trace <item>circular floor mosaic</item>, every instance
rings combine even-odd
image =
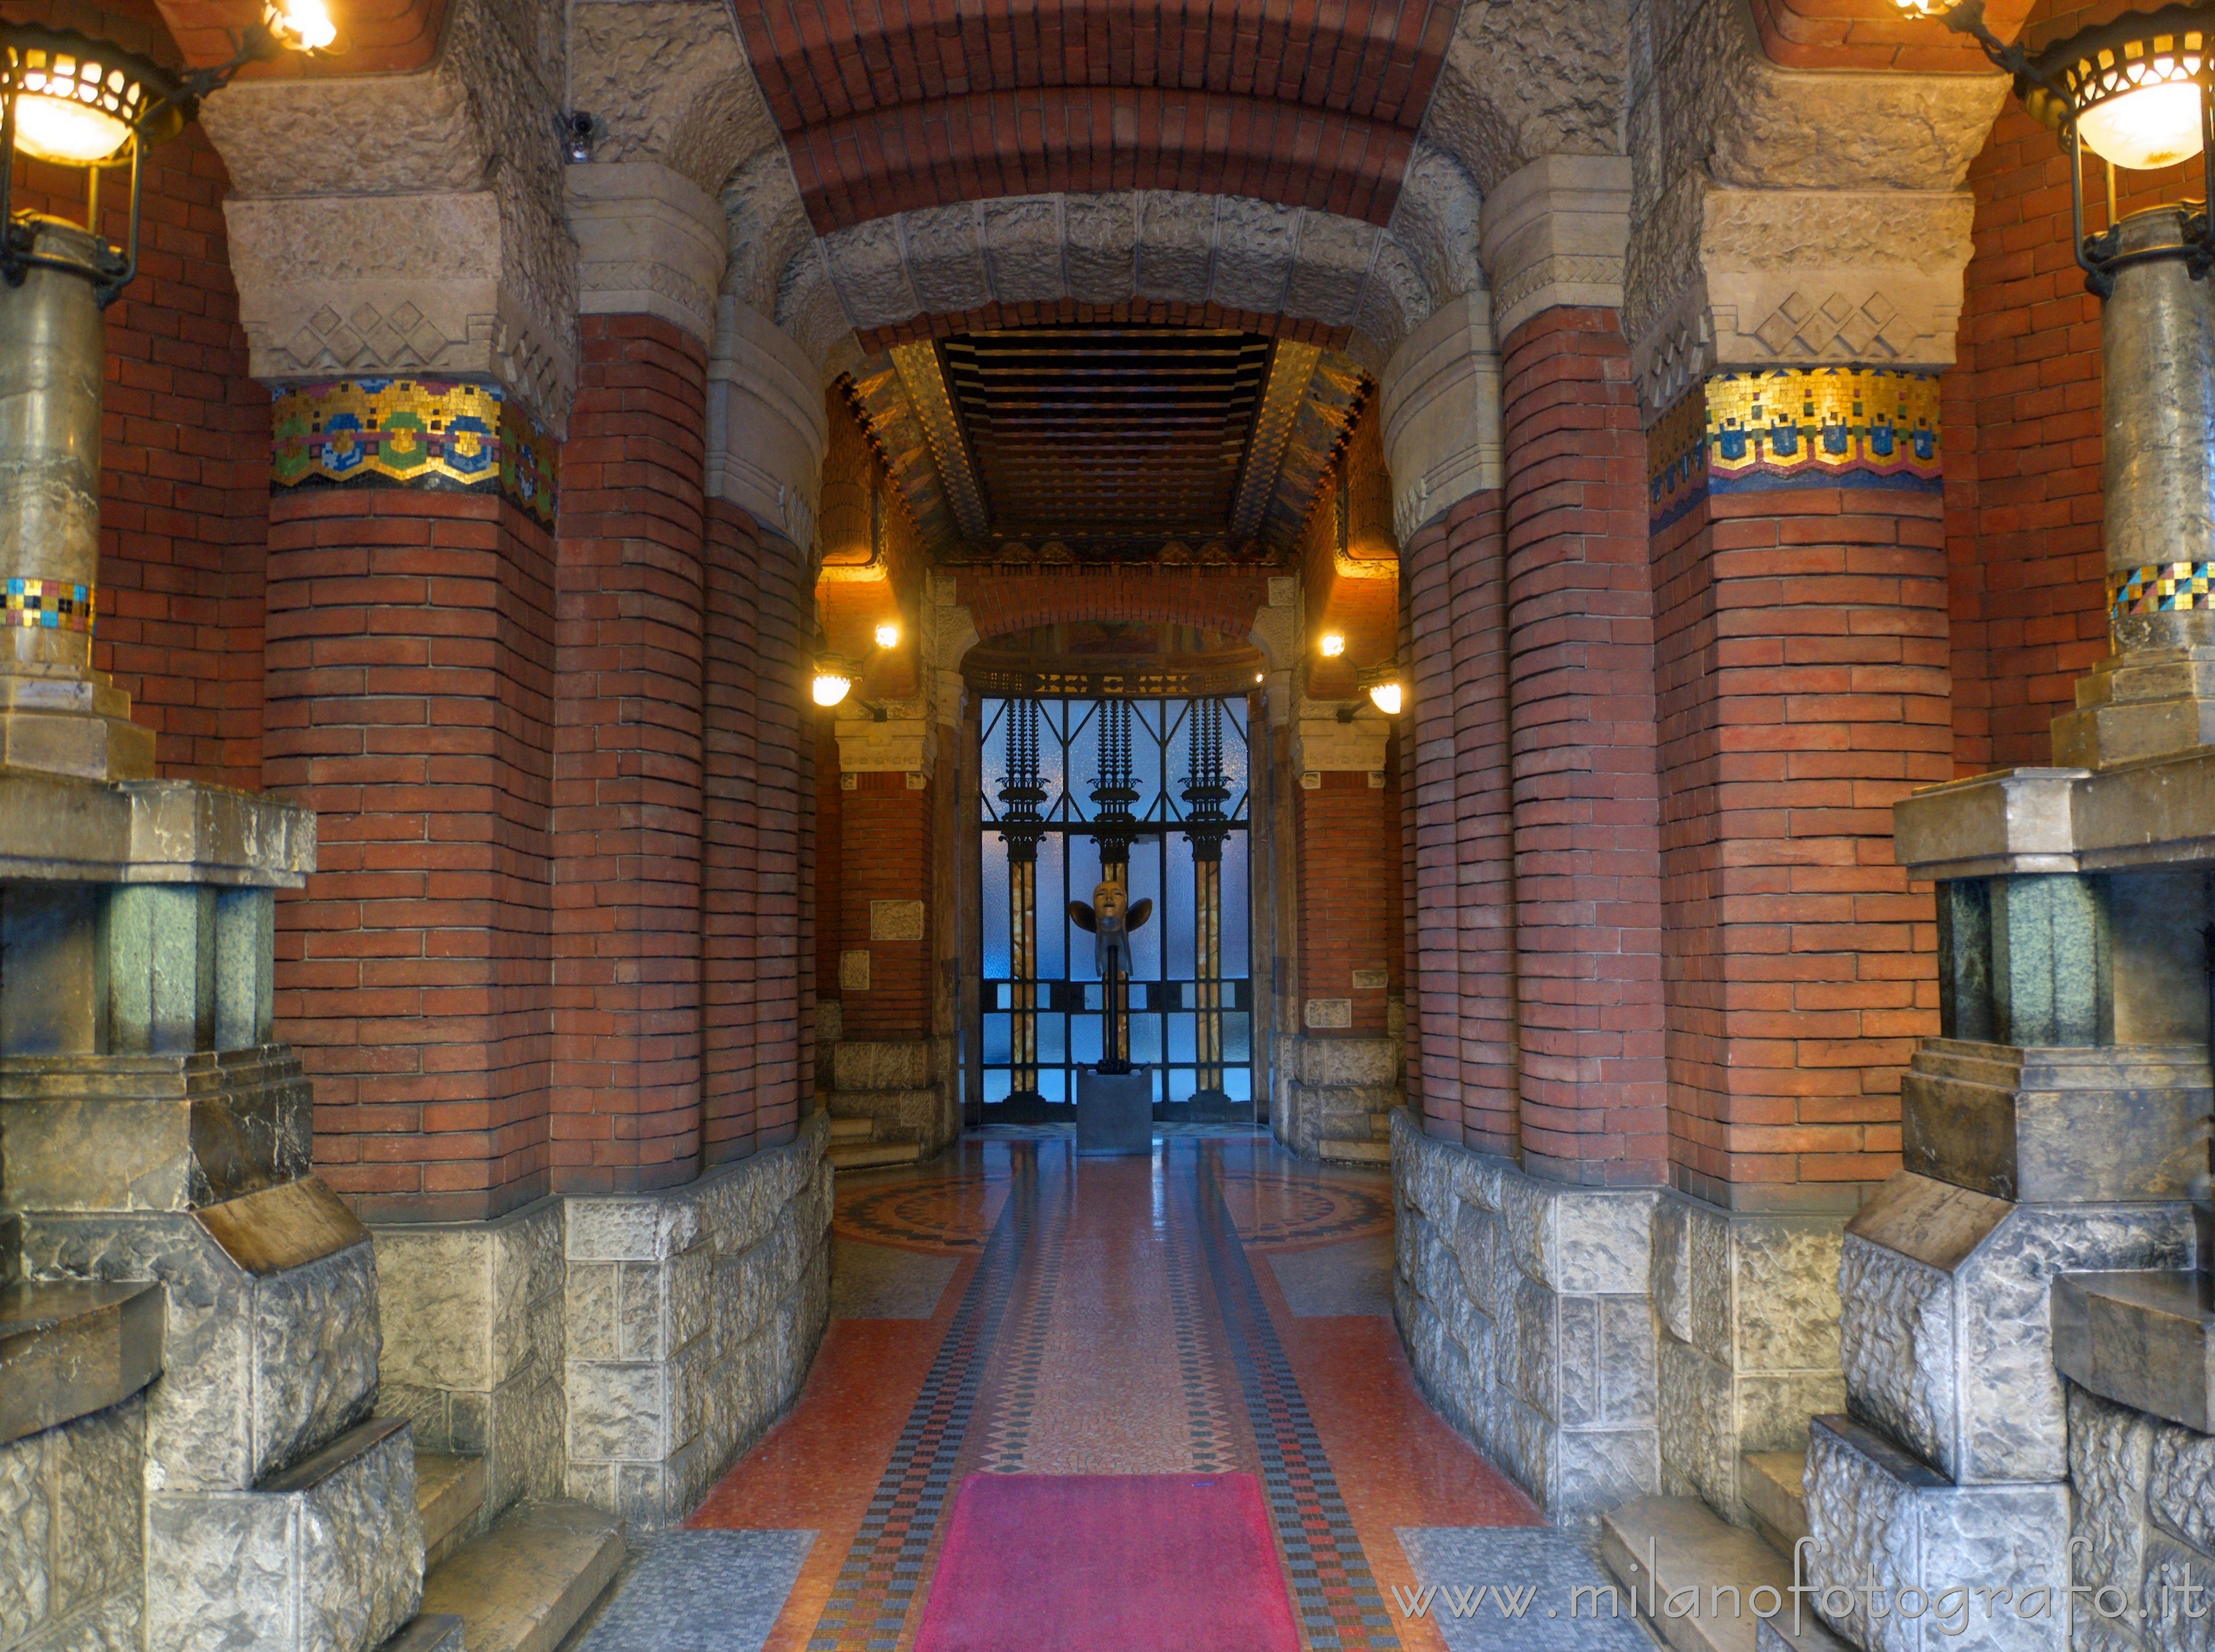
[[[832,1226],[835,1233],[862,1242],[944,1252],[967,1253],[982,1250],[989,1235],[988,1202],[997,1180],[952,1178],[924,1182],[909,1182],[839,1191]]]
[[[1366,1187],[1225,1170],[1221,1176],[1224,1200],[1241,1237],[1249,1243],[1265,1245],[1312,1244],[1390,1233],[1394,1221],[1389,1186]]]

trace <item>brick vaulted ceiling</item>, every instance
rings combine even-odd
[[[1388,220],[1457,10],[1444,0],[1234,0],[1098,4],[955,0],[737,0],[736,11],[759,83],[785,136],[804,204],[819,233],[917,208],[1044,192],[1160,188],[1249,196],[1384,223]]]

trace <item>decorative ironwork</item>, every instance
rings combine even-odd
[[[1106,1054],[1105,996],[1089,936],[1076,932],[1065,909],[1110,876],[1138,900],[1155,902],[1155,919],[1133,934],[1126,995],[1119,994],[1115,1044],[1157,1075],[1156,1099],[1164,1118],[1249,1117],[1255,1103],[1249,945],[1248,696],[1212,699],[985,699],[978,801],[984,833],[982,1058],[987,1117],[1065,1117],[1073,1100],[1074,1071]],[[1125,858],[1103,866],[1102,848]]]

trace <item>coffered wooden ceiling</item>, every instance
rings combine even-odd
[[[897,346],[866,364],[852,382],[856,398],[895,473],[936,560],[947,562],[1163,561],[1247,564],[1276,560],[1292,544],[1359,402],[1366,380],[1351,363],[1314,345],[1230,330],[1097,326],[1034,327],[965,333]]]

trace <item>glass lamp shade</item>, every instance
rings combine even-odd
[[[1369,697],[1378,711],[1387,716],[1396,716],[1402,712],[1403,702],[1403,688],[1396,676],[1372,683],[1368,689]]]
[[[825,707],[835,707],[845,700],[854,683],[855,673],[850,664],[837,655],[824,655],[816,660],[811,688],[812,698],[816,705]]]
[[[2204,136],[2203,85],[2210,71],[2209,47],[2215,12],[2200,6],[2171,6],[2157,12],[2130,14],[2059,42],[2040,55],[2040,68],[2049,82],[2065,92],[2076,113],[2077,131],[2085,147],[2120,168],[2157,170],[2200,155]],[[2053,97],[2028,93],[2025,105],[2050,123],[2058,125],[2065,113]]]
[[[181,128],[186,113],[175,97],[178,85],[164,70],[136,54],[71,31],[0,21],[0,95],[14,103],[15,150],[27,157],[71,167],[89,167],[126,159],[134,138],[149,144],[165,141]]]

